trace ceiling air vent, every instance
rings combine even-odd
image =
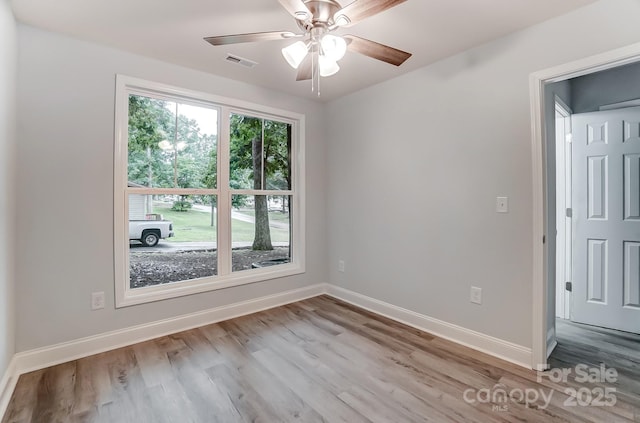
[[[241,57],[230,54],[227,54],[225,60],[229,62],[243,66],[248,68],[252,68],[256,66],[258,63]]]

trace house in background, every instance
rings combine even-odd
[[[407,72],[382,69],[359,57],[348,57],[341,65],[348,79],[322,79],[322,97],[310,94],[310,85],[295,82],[295,73],[269,57],[269,49],[260,47],[261,64],[251,72],[222,61],[228,50],[217,52],[205,44],[197,60],[181,59],[180,51],[158,43],[154,49],[143,43],[147,34],[124,36],[128,15],[119,19],[109,2],[104,2],[17,0],[1,0],[0,13],[0,235],[0,405],[6,404],[18,374],[149,337],[191,320],[210,311],[256,304],[265,307],[325,293],[409,322],[430,331],[526,367],[533,367],[535,314],[531,298],[538,263],[534,263],[534,181],[535,177],[529,82],[532,73],[640,42],[637,20],[640,15],[640,4],[637,0],[562,1],[573,6],[552,12],[558,1],[532,2],[534,10],[544,3],[550,13],[537,21],[512,26],[502,9],[461,10],[455,2],[442,2],[430,16],[406,16],[399,7],[395,15],[353,28],[364,33],[378,29],[381,43],[386,32],[401,31],[409,38],[414,31],[392,18],[405,18],[422,31],[438,26],[437,11],[473,22],[503,21],[503,33],[485,33],[482,41],[456,22],[439,27],[439,34],[418,40],[425,62]],[[114,122],[116,74],[304,115],[305,272],[126,307],[116,307],[114,256]],[[172,26],[182,11],[143,2],[165,26],[159,30],[169,34],[187,32],[196,44],[206,35],[258,30],[215,17],[233,13],[237,1],[211,2],[212,18],[196,31]],[[108,29],[85,37],[72,33],[92,24],[81,20],[84,13]],[[106,293],[105,309],[92,312],[89,299],[94,292]],[[470,303],[470,287],[482,288],[482,304]],[[496,213],[496,198],[508,197],[508,213]],[[427,8],[426,2],[408,0],[406,7]],[[239,46],[238,55],[249,55],[251,47]],[[288,23],[286,12],[274,24]],[[275,0],[265,16],[280,7]]]
[[[145,220],[149,218],[148,216],[153,213],[153,199],[151,195],[145,195],[135,194],[129,196],[129,220]],[[130,182],[127,183],[128,187],[136,187],[141,188],[141,185]]]

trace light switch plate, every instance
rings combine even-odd
[[[481,305],[482,303],[482,290],[481,288],[472,286],[471,288],[470,297],[470,301],[475,304]]]
[[[508,197],[497,197],[496,202],[496,212],[501,213],[508,213],[509,207]]]
[[[104,309],[105,305],[105,296],[104,292],[93,292],[91,295],[91,309],[94,310]]]

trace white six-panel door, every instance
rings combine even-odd
[[[572,197],[574,233],[573,258],[573,288],[571,317],[573,321],[627,331],[640,334],[640,107],[572,115],[573,140],[572,153]]]

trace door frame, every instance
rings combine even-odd
[[[561,214],[556,210],[556,226],[558,230],[555,240],[561,239],[564,245],[556,245],[556,302],[555,306],[556,316],[565,319],[570,319],[571,297],[565,286],[566,281],[571,281],[572,269],[572,252],[573,248],[572,235],[572,223],[567,222],[567,210],[571,208],[572,181],[570,176],[572,171],[571,146],[571,119],[572,111],[557,94],[554,100],[555,104],[556,126],[556,136],[555,140],[556,154],[556,209],[561,205],[563,210]],[[559,135],[557,114],[563,121],[563,133]],[[560,202],[558,192],[562,192],[564,198]],[[557,279],[558,274],[562,275],[561,280]],[[547,352],[552,349],[547,345]],[[562,178],[557,177],[562,172]],[[563,230],[560,238],[560,231]],[[559,150],[563,153],[558,154]]]
[[[549,289],[555,289],[555,282],[550,286],[551,281],[547,280],[547,269],[549,260],[556,260],[548,254],[548,242],[555,242],[555,237],[545,233],[547,206],[547,197],[546,178],[547,172],[545,147],[546,143],[545,100],[544,90],[545,84],[557,82],[640,61],[640,42],[624,47],[536,72],[531,74],[529,80],[531,116],[532,176],[533,189],[532,194],[533,217],[532,234],[532,324],[532,369],[543,370],[548,368],[547,349],[547,312],[549,307],[555,308],[555,304],[547,304],[547,293]]]

